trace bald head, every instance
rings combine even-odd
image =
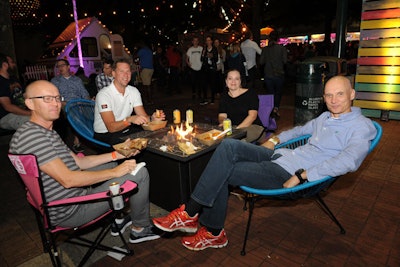
[[[38,80],[28,85],[26,91],[26,96],[25,103],[28,108],[32,111],[31,116],[31,121],[44,127],[52,130],[53,121],[59,118],[59,116],[61,109],[61,104],[59,92],[56,86],[49,82],[44,80]]]
[[[26,98],[27,98],[44,95],[56,95],[60,94],[56,86],[50,82],[45,80],[39,80],[31,83],[27,86],[26,91]]]
[[[333,86],[342,88],[345,90],[352,90],[351,84],[349,79],[344,76],[335,76],[328,80],[328,81],[325,86],[325,88]]]
[[[331,112],[332,116],[336,118],[345,113],[351,112],[352,101],[355,97],[355,90],[351,86],[350,80],[343,76],[334,76],[326,83],[324,91],[324,99],[328,109]]]

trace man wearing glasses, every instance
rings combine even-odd
[[[115,151],[97,155],[88,155],[84,157],[79,157],[68,148],[53,128],[53,122],[59,118],[61,107],[62,97],[56,87],[48,81],[39,80],[32,83],[27,87],[25,104],[32,112],[30,120],[21,126],[13,136],[10,145],[10,152],[17,154],[34,154],[37,158],[42,180],[44,185],[44,193],[49,201],[94,193],[107,190],[110,183],[115,182],[122,184],[128,179],[137,183],[140,190],[130,197],[130,214],[124,219],[116,219],[117,226],[123,231],[129,228],[130,232],[130,243],[138,243],[158,239],[160,231],[154,228],[150,220],[149,186],[150,178],[146,167],[140,168],[136,174],[131,174],[136,167],[136,159],[126,159],[119,166],[115,160],[123,160],[124,156]],[[73,205],[54,208],[49,212],[53,224],[66,227],[73,227],[83,225],[109,210],[109,205],[107,201],[79,205]],[[114,226],[111,232],[113,236],[118,235],[117,230]],[[136,151],[127,157],[136,155],[140,151]]]
[[[70,70],[70,65],[67,59],[59,59],[56,63],[56,68],[58,69],[59,75],[51,79],[51,83],[53,83],[58,89],[61,95],[64,99],[62,102],[62,107],[64,108],[67,102],[73,99],[88,99],[90,98],[89,94],[80,78],[74,75],[71,75]],[[74,136],[73,147],[74,152],[83,152],[83,149],[77,136]]]
[[[53,83],[59,90],[60,94],[64,97],[63,108],[67,102],[73,99],[82,98],[89,99],[89,94],[83,84],[82,80],[78,77],[74,75],[71,75],[70,70],[70,65],[67,59],[59,59],[56,63],[56,68],[58,69],[59,75],[51,79],[51,83]]]
[[[11,83],[9,71],[10,67],[11,67],[8,59],[6,55],[0,54],[0,128],[5,129],[11,130],[15,130],[19,128],[24,122],[28,121],[31,113],[30,111],[22,108],[12,103],[11,98]]]

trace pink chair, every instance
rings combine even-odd
[[[68,235],[66,242],[82,246],[89,248],[78,265],[82,267],[95,250],[109,251],[126,255],[133,255],[133,251],[129,247],[120,231],[119,235],[123,244],[123,249],[121,250],[106,246],[101,244],[104,238],[109,231],[112,225],[116,226],[115,221],[117,211],[114,211],[109,191],[104,191],[99,193],[47,202],[45,196],[39,169],[35,155],[28,154],[26,155],[18,155],[9,153],[8,156],[11,162],[19,174],[25,186],[28,201],[34,209],[41,237],[43,243],[44,251],[49,253],[53,266],[62,266],[58,251],[56,240],[58,232]],[[64,205],[75,205],[84,204],[99,201],[109,201],[111,207],[108,211],[92,221],[80,226],[72,228],[61,227],[52,224],[49,215],[49,210],[53,207]],[[78,235],[80,231],[96,223],[102,228],[94,240],[89,240]],[[121,187],[121,194],[124,198],[125,202],[128,200],[128,196],[137,188],[137,184],[128,180]]]

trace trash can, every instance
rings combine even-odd
[[[296,84],[295,107],[295,112],[294,125],[302,125],[321,114],[324,108],[323,93],[323,88],[324,74],[326,67],[326,63],[324,62],[314,61],[316,62],[304,62],[300,63],[297,67],[296,76]]]

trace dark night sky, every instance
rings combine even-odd
[[[168,37],[174,40],[186,30],[191,31],[200,29],[204,30],[227,27],[228,22],[223,18],[222,7],[230,20],[239,12],[240,14],[229,30],[240,31],[242,22],[252,29],[252,22],[253,6],[255,1],[260,1],[261,26],[272,26],[278,28],[283,35],[291,34],[303,29],[313,27],[317,33],[325,22],[326,18],[334,18],[336,11],[336,0],[202,0],[200,5],[198,0],[185,1],[181,0],[147,0],[143,1],[131,0],[76,0],[79,19],[88,16],[96,16],[112,31],[121,34],[128,39],[133,38],[127,36],[135,36],[139,37],[147,36],[152,39]],[[41,0],[41,7],[35,12],[36,18],[34,22],[33,30],[45,32],[50,39],[55,37],[74,19],[69,15],[73,13],[72,0]],[[361,10],[361,0],[349,0],[349,20],[359,21]],[[194,2],[197,6],[193,7]]]
[[[185,30],[190,31],[198,30],[207,31],[211,29],[227,27],[228,23],[224,18],[223,9],[230,21],[238,14],[239,15],[228,31],[240,34],[243,24],[252,29],[259,29],[252,26],[254,10],[259,11],[259,22],[262,27],[271,26],[278,30],[283,36],[302,34],[323,33],[325,23],[335,25],[334,20],[336,13],[336,0],[200,0],[146,0],[142,1],[132,0],[76,0],[79,19],[88,16],[95,16],[114,33],[122,34],[126,46],[131,50],[136,42],[142,39],[155,43],[177,42],[179,34],[183,34]],[[38,41],[37,50],[44,49],[60,34],[65,27],[73,21],[72,0],[41,0],[39,9],[30,14],[14,18],[13,22],[15,35],[19,42],[24,43]],[[357,29],[360,20],[362,0],[348,0],[349,6],[348,26],[353,25]],[[253,8],[256,1],[260,3],[257,9]],[[17,14],[14,9],[11,14]],[[347,27],[349,31],[354,29]],[[10,0],[11,3],[17,0]]]

